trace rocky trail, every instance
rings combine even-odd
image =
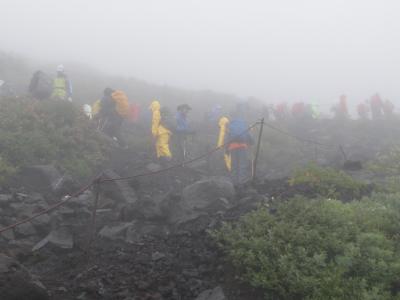
[[[274,202],[287,199],[297,194],[312,195],[316,192],[306,186],[291,186],[286,179],[266,179],[236,190],[227,178],[219,176],[205,176],[204,165],[182,167],[151,176],[145,176],[127,180],[103,182],[100,186],[100,196],[96,213],[95,232],[93,236],[93,209],[95,192],[93,188],[74,198],[69,199],[64,205],[31,221],[0,234],[0,245],[3,250],[0,259],[0,299],[51,299],[64,300],[71,299],[92,300],[97,299],[146,300],[161,299],[228,300],[263,299],[263,293],[241,283],[225,260],[209,233],[220,226],[222,222],[235,220],[260,206],[272,207]],[[80,186],[67,176],[61,174],[51,165],[30,167],[21,173],[20,189],[0,192],[0,227],[7,226],[49,207],[58,201],[71,190],[75,190]],[[109,169],[103,172],[103,179],[113,179],[123,176],[160,171],[160,166],[151,162],[147,154],[138,155],[133,161],[128,151],[122,151],[115,154]]]
[[[92,236],[92,214],[94,199],[94,190],[88,190],[76,198],[72,198],[59,208],[1,234],[0,242],[3,252],[0,262],[0,291],[1,299],[211,299],[258,299],[258,293],[247,287],[241,287],[237,278],[233,278],[220,253],[208,232],[216,228],[225,220],[231,220],[255,208],[268,199],[253,189],[247,188],[238,193],[228,179],[221,177],[205,177],[200,169],[184,167],[153,176],[124,181],[114,181],[103,183],[100,188],[100,196],[96,216],[96,235]],[[21,177],[21,189],[0,193],[1,227],[7,226],[49,207],[61,198],[69,190],[76,188],[77,184],[62,175],[51,165],[43,166],[34,166],[24,171]],[[126,175],[127,164],[121,164],[117,173],[109,169],[104,172],[103,178],[111,179]],[[137,168],[137,172],[151,172],[160,169],[158,165],[142,159],[143,168]]]

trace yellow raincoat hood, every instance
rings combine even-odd
[[[151,110],[154,112],[155,111],[159,111],[161,107],[160,103],[158,102],[160,101],[154,100],[151,104],[149,108]]]

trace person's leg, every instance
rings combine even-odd
[[[238,171],[239,167],[238,150],[239,149],[235,149],[230,151],[231,155],[231,178],[234,185],[236,185],[239,183],[239,179],[238,175],[239,175]]]
[[[238,183],[241,184],[245,183],[247,181],[248,177],[248,165],[247,150],[246,148],[242,148],[237,150],[238,151],[237,156],[238,154]]]
[[[121,147],[125,147],[126,145],[126,143],[122,135],[122,130],[123,120],[122,118],[118,116],[117,118],[116,116],[112,123],[110,129],[112,137],[114,137],[116,138],[118,143]]]
[[[184,138],[183,134],[179,133],[177,134],[176,135],[176,158],[178,162],[183,162],[184,160]]]
[[[157,151],[157,157],[159,158],[160,162],[161,163],[165,165],[165,162],[167,162],[171,161],[172,157],[172,154],[170,150],[169,143],[170,139],[170,135],[168,134],[161,134],[157,139],[156,145]]]

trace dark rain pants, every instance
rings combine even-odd
[[[230,151],[231,157],[231,178],[234,185],[239,185],[245,183],[249,177],[248,166],[247,148],[239,148]]]

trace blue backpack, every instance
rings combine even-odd
[[[244,120],[238,119],[234,119],[229,123],[229,127],[228,142],[245,143],[249,143],[249,134],[247,130],[248,129],[247,124]]]

